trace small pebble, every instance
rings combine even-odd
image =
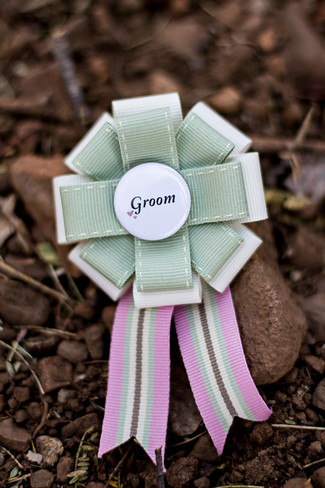
[[[44,469],[40,469],[42,470],[35,471],[32,475],[30,479],[31,488],[49,488],[51,487],[54,480],[54,475],[50,472]]]
[[[60,458],[57,467],[57,473],[56,477],[58,482],[62,483],[66,483],[68,480],[67,474],[73,471],[74,463],[74,462],[73,458],[64,456]]]
[[[312,404],[316,407],[322,410],[325,410],[325,379],[324,379],[320,381],[320,382],[317,386],[313,394],[312,400]]]
[[[273,430],[272,426],[265,422],[263,422],[255,425],[251,434],[251,439],[259,445],[261,446],[267,442],[268,440],[272,438],[273,434]]]
[[[63,445],[60,439],[44,435],[36,438],[35,445],[38,451],[43,457],[43,461],[46,466],[51,466],[55,465],[58,460],[59,456],[63,453],[64,449]]]
[[[321,467],[314,472],[311,477],[311,480],[314,488],[325,488],[325,467]]]
[[[26,459],[29,461],[34,464],[38,464],[39,466],[42,462],[42,458],[43,459],[42,455],[33,451],[30,450],[27,452]]]
[[[88,356],[87,348],[85,344],[81,342],[73,340],[69,341],[70,340],[62,340],[59,345],[57,351],[58,355],[72,363],[76,363],[81,362],[86,360]]]

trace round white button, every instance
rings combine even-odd
[[[166,165],[158,163],[144,163],[137,166],[128,171],[121,179],[116,188],[114,199],[114,206],[117,218],[123,227],[132,235],[144,240],[159,240],[167,238],[177,232],[184,224],[190,211],[191,199],[190,193],[186,182],[178,172]]]

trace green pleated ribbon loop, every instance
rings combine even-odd
[[[232,159],[230,163],[225,160],[234,148],[234,144],[192,110],[175,133],[170,107],[164,107],[117,117],[113,120],[108,114],[103,115],[86,138],[81,147],[74,150],[69,157],[70,167],[96,181],[88,181],[75,185],[60,187],[60,193],[66,240],[70,242],[79,240],[90,239],[80,252],[80,258],[99,272],[118,288],[122,289],[135,272],[138,292],[148,292],[191,289],[193,285],[192,269],[209,282],[243,243],[243,238],[225,222],[249,218],[246,190],[246,184],[241,161]],[[191,195],[191,209],[186,223],[175,235],[159,241],[146,241],[130,236],[117,219],[114,208],[114,195],[117,184],[124,173],[136,165],[148,162],[153,162],[165,164],[180,172],[187,184]]]
[[[192,287],[192,277],[190,249],[187,226],[182,226],[184,227],[170,237],[166,239],[158,241],[146,241],[139,239],[135,239],[136,251],[136,278],[138,291],[155,291],[173,289],[188,289]]]
[[[100,272],[113,283],[117,288],[122,288],[132,276],[135,270],[135,261],[134,238],[129,235],[125,235],[121,236],[115,236],[107,238],[92,239],[83,249],[80,256],[87,263]]]
[[[118,235],[127,234],[127,231],[122,227],[115,214],[114,207],[114,194],[118,181],[112,180],[113,181],[91,182],[77,185],[67,186],[62,186],[60,189],[64,220],[67,241],[72,241]]]
[[[176,136],[177,150],[181,169],[185,169],[218,164],[222,163],[234,148],[234,144],[217,132],[197,115],[192,113],[184,120],[177,132]]]
[[[188,185],[191,195],[191,209],[188,221],[188,225],[194,225],[212,222],[223,222],[243,218],[249,216],[245,186],[241,165],[238,161],[233,163],[227,163],[213,167],[196,168],[182,171],[181,173]]]
[[[228,260],[235,251],[241,244],[244,240],[233,229],[226,224],[222,223],[216,224],[205,224],[189,227],[189,237],[191,249],[192,266],[200,276],[208,282],[217,272]]]
[[[174,130],[169,108],[151,110],[140,114],[135,114],[117,118],[116,123],[124,167],[127,170],[138,164],[150,162],[156,162],[168,165],[175,169],[179,167]]]

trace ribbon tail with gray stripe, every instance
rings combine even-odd
[[[203,301],[199,304],[140,309],[135,307],[131,292],[124,296],[118,304],[113,329],[109,366],[109,374],[107,398],[99,451],[99,456],[134,437],[148,453],[155,463],[155,450],[160,447],[164,452],[168,416],[170,369],[170,325],[173,313],[181,352],[195,399],[206,427],[219,454],[222,453],[228,431],[235,416],[256,421],[266,420],[271,415],[271,411],[260,396],[247,366],[240,337],[231,295],[229,287],[224,293],[215,292],[209,285],[203,284]]]
[[[271,410],[267,406],[261,397],[255,385],[248,368],[242,346],[230,290],[228,287],[224,293],[215,292],[209,285],[203,284],[203,299],[201,304],[176,306],[174,313],[176,330],[183,359],[195,399],[205,425],[219,454],[223,452],[225,441],[234,416],[257,421],[267,420],[271,414]]]

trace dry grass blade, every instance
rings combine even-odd
[[[45,285],[24,273],[20,272],[16,270],[11,266],[4,262],[0,260],[0,272],[1,272],[13,278],[23,282],[29,285],[39,291],[45,294],[54,298],[66,306],[70,308],[73,303],[73,300],[59,292]]]
[[[107,482],[106,483],[104,488],[108,488],[112,480],[121,467],[128,455],[131,450],[132,446],[133,445],[131,445],[118,463],[115,467],[113,471],[109,477]]]
[[[49,327],[45,327],[33,325],[21,325],[13,327],[20,329],[34,330],[41,333],[48,335],[56,335],[69,338],[74,338],[78,335],[75,333],[66,331],[58,329],[54,329]],[[106,361],[102,360],[103,363],[106,363]],[[91,364],[91,361],[87,362]]]
[[[25,468],[22,465],[15,457],[11,452],[4,447],[2,446],[0,446],[0,448],[12,458],[15,462],[19,468],[23,470]]]
[[[31,367],[28,362],[23,356],[21,353],[16,350],[11,346],[1,340],[0,341],[0,345],[1,345],[7,349],[14,352],[27,367],[30,371],[34,378],[37,385],[42,396],[46,394],[39,379],[34,371]]]
[[[315,426],[298,425],[284,424],[271,424],[272,427],[277,428],[297,429],[303,430],[320,431],[325,431],[325,427]]]

